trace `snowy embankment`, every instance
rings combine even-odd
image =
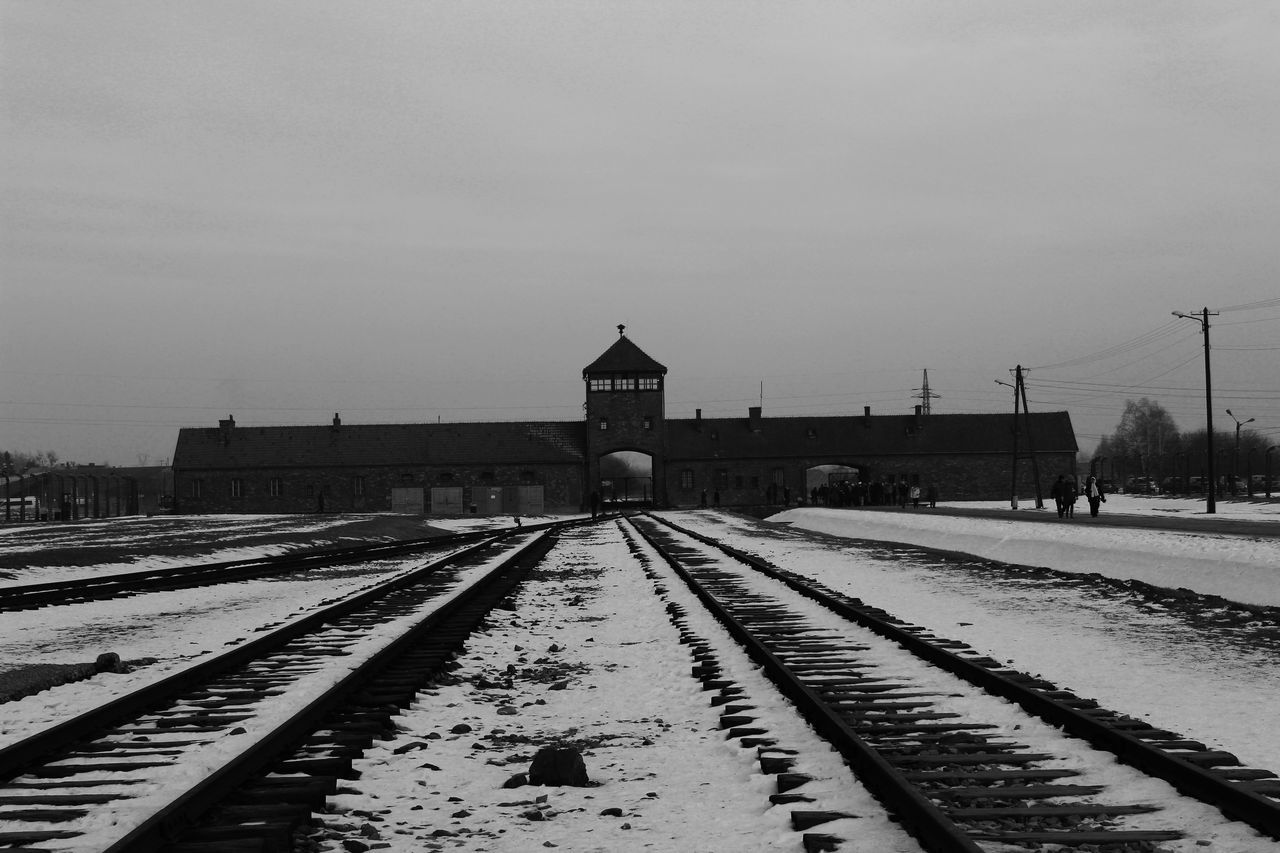
[[[1184,588],[1246,604],[1280,606],[1280,540],[1226,533],[1180,532],[1176,530],[1093,526],[1078,505],[1076,522],[1069,524],[1041,524],[1028,517],[1035,510],[1009,511],[1009,519],[963,517],[910,509],[895,512],[863,512],[848,509],[804,508],[779,513],[768,520],[841,537],[897,542],[970,554],[987,559],[1077,573],[1096,573],[1119,579],[1130,579],[1170,588]],[[1199,510],[1203,519],[1203,503],[1112,495],[1102,510],[1109,515],[1162,515]],[[1220,504],[1219,516],[1227,525],[1231,520],[1272,521],[1280,528],[1280,504]],[[938,507],[1007,508],[1007,504],[957,503]]]

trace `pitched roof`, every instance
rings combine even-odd
[[[519,422],[313,426],[236,426],[225,431],[220,428],[181,428],[174,457],[175,469],[218,469],[341,466],[364,467],[389,465],[478,466],[508,464],[581,464],[585,442],[584,422]]]
[[[749,418],[667,420],[668,458],[766,458],[780,455],[843,457],[930,454],[1009,453],[1013,450],[1012,414],[936,414],[919,417],[912,415],[760,418],[758,431],[753,431]],[[1068,412],[1032,413],[1031,434],[1036,452],[1077,452],[1078,448]],[[1022,450],[1028,446],[1025,429],[1019,439]]]
[[[646,354],[628,338],[621,336],[601,355],[584,369],[583,373],[648,372],[658,372],[665,375],[667,368]]]

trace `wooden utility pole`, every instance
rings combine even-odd
[[[1015,382],[1012,386],[997,379],[998,384],[1014,388],[1013,446],[1011,470],[1011,508],[1016,510],[1018,506],[1017,498],[1018,482],[1018,462],[1023,455],[1028,456],[1031,460],[1037,510],[1044,508],[1037,459],[1035,453],[1022,369],[1019,364],[1015,369]],[[1027,454],[1019,454],[1019,438],[1022,425],[1025,425],[1027,433]],[[1023,415],[1020,426],[1019,414]]]
[[[1197,321],[1202,324],[1205,371],[1207,443],[1207,454],[1206,514],[1216,514],[1216,502],[1215,497],[1216,483],[1213,420],[1212,422],[1212,399],[1209,321],[1209,316],[1217,316],[1219,312],[1209,312],[1205,306],[1199,316],[1176,311],[1172,312],[1173,316]]]
[[[1043,509],[1044,505],[1041,490],[1040,473],[1038,467],[1038,461],[1035,451],[1025,387],[1025,382],[1020,364],[1016,369],[1016,387],[1020,389],[1024,421],[1026,426],[1028,455],[1031,461],[1035,491],[1037,509]]]

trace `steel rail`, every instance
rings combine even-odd
[[[274,555],[265,557],[117,573],[63,581],[51,581],[0,587],[0,611],[16,611],[56,604],[101,600],[129,593],[187,588],[331,566],[399,556],[482,539],[547,529],[565,522],[548,522],[524,527],[512,526],[493,531],[475,531],[375,544]]]
[[[1146,741],[1064,702],[1069,697],[1052,685],[1021,672],[1009,670],[990,658],[963,656],[950,649],[969,648],[965,644],[920,636],[886,613],[858,602],[830,595],[761,558],[739,550],[663,518],[647,513],[649,518],[715,548],[848,619],[900,645],[925,660],[997,696],[1013,701],[1035,716],[1115,755],[1122,762],[1171,784],[1183,794],[1215,806],[1228,816],[1280,840],[1280,801],[1248,789],[1212,771]],[[1072,695],[1069,700],[1082,701]]]
[[[866,784],[889,809],[903,818],[904,827],[931,853],[982,853],[982,848],[852,729],[818,694],[792,676],[789,668],[692,576],[684,566],[646,530],[632,519],[628,519],[636,531],[663,559],[721,624],[747,652],[779,690],[796,704],[801,713],[828,742],[840,752]]]
[[[109,847],[102,853],[152,853],[175,841],[195,820],[300,742],[319,725],[327,713],[371,681],[397,658],[446,622],[474,604],[479,597],[489,595],[494,603],[509,593],[529,569],[549,551],[555,540],[555,531],[544,529],[472,585],[382,649],[246,751],[212,773]]]
[[[503,537],[492,537],[441,558],[410,572],[317,610],[241,645],[174,673],[158,681],[0,749],[0,782],[12,779],[32,764],[122,720],[141,714],[172,696],[219,673],[242,665],[276,648],[316,630],[328,622],[357,610],[390,592],[410,586],[449,563],[462,559],[488,547]]]

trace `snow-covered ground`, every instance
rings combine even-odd
[[[341,837],[382,845],[392,851],[561,849],[575,851],[798,851],[800,837],[787,826],[791,807],[771,806],[772,780],[760,773],[754,752],[725,741],[707,694],[688,675],[688,658],[651,583],[637,572],[624,545],[603,532],[589,545],[574,545],[521,594],[518,612],[498,612],[468,644],[456,681],[426,692],[400,720],[401,735],[370,752],[361,764],[365,776],[338,795],[329,849],[342,851]],[[1086,573],[1132,578],[1265,604],[1275,601],[1280,558],[1276,540],[1263,537],[1037,523],[1025,508],[1000,519],[948,516],[922,509],[887,513],[801,508],[760,523],[725,512],[689,511],[665,515],[788,567],[1091,698],[1239,755],[1247,763],[1280,771],[1280,657],[1276,619],[1260,610],[1255,627],[1219,629],[1143,599],[1100,588]],[[84,660],[103,650],[160,662],[125,676],[106,675],[0,705],[0,743],[126,686],[246,636],[261,624],[290,617],[321,598],[372,580],[357,575],[322,581],[275,579],[15,614],[0,618],[0,661]],[[820,829],[855,839],[852,850],[914,851],[918,848],[882,816],[839,762],[763,688],[750,665],[731,672],[787,746],[802,750],[820,807],[861,815]],[[502,783],[525,768],[536,746],[556,741],[583,744],[593,788],[503,788]],[[1111,495],[1105,513],[1195,515],[1204,505]],[[1280,508],[1221,504],[1220,516],[1280,521]],[[501,518],[432,520],[433,526],[457,529],[511,523]],[[979,554],[983,560],[941,560],[908,544]],[[1246,853],[1277,849],[1273,841],[1204,848]],[[1061,576],[1002,566],[992,560],[1054,568]],[[1271,642],[1256,639],[1270,626]],[[853,539],[908,543],[891,546]]]
[[[1116,527],[1091,524],[1086,504],[1077,504],[1075,521],[1063,524],[1035,524],[1034,517],[1057,517],[1053,508],[1011,510],[1006,502],[939,503],[939,508],[1007,510],[1008,517],[999,519],[958,516],[922,509],[866,512],[808,507],[773,515],[770,520],[844,537],[897,542],[961,552],[1010,563],[1136,580],[1172,588],[1185,588],[1245,603],[1280,606],[1280,535],[1271,538],[1136,527]],[[1204,515],[1204,502],[1175,498],[1111,495],[1101,511],[1109,517],[1160,517],[1175,525],[1178,518],[1217,518],[1227,525],[1233,522],[1271,522],[1280,532],[1280,502],[1219,501],[1216,516]]]

